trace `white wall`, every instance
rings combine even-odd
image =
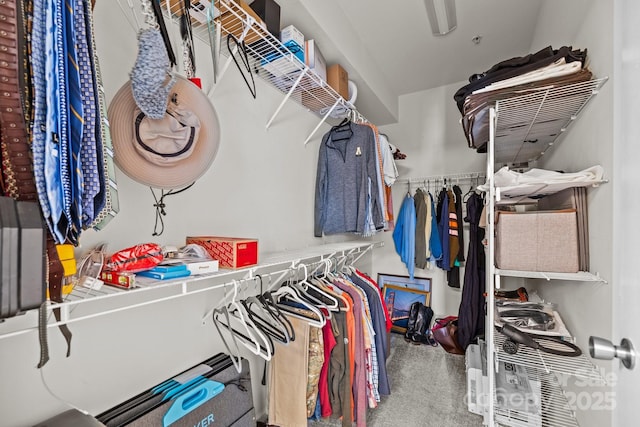
[[[313,236],[313,215],[316,163],[320,137],[329,128],[325,124],[306,148],[303,142],[320,119],[293,102],[288,102],[270,129],[265,131],[265,124],[282,99],[282,93],[257,80],[257,99],[253,100],[233,62],[211,97],[218,114],[222,130],[220,149],[211,168],[189,191],[166,199],[165,233],[158,238],[152,237],[154,218],[153,198],[148,188],[131,180],[118,170],[118,183],[121,212],[102,232],[84,231],[81,237],[78,255],[83,254],[100,242],[107,242],[109,252],[147,241],[182,246],[186,235],[209,234],[258,238],[261,254],[345,240],[345,235],[320,239]],[[221,298],[221,293],[211,292],[72,324],[73,337],[71,357],[65,358],[66,346],[57,328],[49,329],[51,360],[41,371],[35,369],[40,356],[36,331],[0,340],[0,426],[29,426],[68,408],[46,391],[41,374],[52,391],[61,398],[95,415],[224,349],[210,320],[203,323],[201,317]],[[108,102],[127,79],[137,53],[136,34],[115,2],[98,0],[95,11],[97,45]],[[198,41],[196,60],[198,75],[203,78],[205,90],[211,87],[211,59],[208,47]],[[35,312],[0,323],[0,334],[25,326],[36,325]],[[261,379],[263,364],[253,362],[254,386]],[[258,413],[264,413],[264,392],[256,394]],[[181,54],[178,42],[173,42],[177,56]]]
[[[400,118],[397,124],[382,127],[381,131],[388,135],[392,143],[398,146],[408,158],[396,162],[401,178],[417,178],[460,173],[485,171],[485,156],[469,149],[459,122],[460,115],[452,96],[465,83],[461,83],[406,95],[400,97]],[[427,270],[415,269],[415,276],[432,278],[432,307],[436,315],[457,315],[461,296],[461,289],[451,288],[446,284],[446,272],[435,267]],[[374,268],[376,273],[407,275],[407,269],[395,251],[390,231],[383,234],[385,247],[376,251],[374,255]],[[407,192],[407,184],[396,184],[393,188],[394,211],[396,215]],[[465,193],[468,189],[467,183],[459,185]],[[464,276],[464,269],[461,269],[461,283]],[[468,233],[468,227],[465,223],[465,232]],[[438,197],[434,188],[434,197]],[[412,188],[412,194],[416,187]]]

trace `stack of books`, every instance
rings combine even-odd
[[[218,260],[186,259],[177,259],[175,260],[167,261],[151,269],[136,273],[139,276],[147,277],[159,280],[163,280],[184,277],[192,275],[198,275],[212,273],[218,271]]]

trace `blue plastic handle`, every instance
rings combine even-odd
[[[179,395],[186,391],[190,390],[203,382],[207,381],[205,377],[198,376],[187,382],[188,383],[181,384],[165,392],[162,400],[165,401],[169,400],[173,400],[175,396]]]
[[[165,414],[163,418],[163,427],[167,427],[187,414],[197,408],[223,391],[224,385],[218,382],[210,380],[205,381],[185,391],[177,396],[170,407]]]

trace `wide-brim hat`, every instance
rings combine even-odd
[[[168,111],[174,106],[192,119],[186,125],[184,120],[176,119],[168,113],[164,123],[148,118],[139,109],[133,97],[130,81],[126,82],[115,95],[109,107],[108,112],[115,162],[124,173],[134,180],[151,187],[165,189],[175,189],[191,184],[203,175],[211,165],[218,150],[220,138],[220,127],[216,112],[207,95],[192,82],[181,76],[176,76],[176,82],[169,92]],[[166,148],[166,139],[174,137],[179,144],[190,145],[182,150],[180,156],[153,151],[156,146]],[[158,138],[151,138],[140,129],[155,127],[165,128],[157,132],[164,141],[158,142]],[[181,133],[173,127],[177,126],[186,131]],[[181,135],[187,135],[186,141],[180,141]],[[191,125],[194,120],[197,125]],[[168,120],[173,122],[170,126]],[[162,162],[166,159],[171,161]]]

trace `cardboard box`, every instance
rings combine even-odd
[[[258,264],[258,243],[257,239],[227,237],[213,236],[189,236],[185,239],[187,244],[198,244],[205,248],[212,258],[219,261],[219,268],[240,268]]]
[[[269,32],[277,38],[279,37],[280,29],[280,6],[273,0],[254,0],[250,6],[266,24],[266,27]]]
[[[233,4],[222,1],[226,6],[221,7],[222,15],[216,19],[216,24],[222,25],[222,37],[226,39],[227,35],[231,34],[239,39],[242,35],[245,25],[245,17],[248,14],[256,20],[256,25],[253,26],[253,30],[248,31],[244,40],[246,44],[250,44],[263,39],[267,33],[266,26],[264,22],[248,4],[242,0],[235,0],[240,7],[240,9]]]
[[[322,54],[317,45],[313,39],[305,41],[305,64],[319,76],[323,81],[327,82],[327,71],[326,62]]]
[[[118,287],[125,289],[130,289],[135,287],[135,274],[128,272],[116,272],[109,270],[104,269],[101,273],[100,278],[105,284]]]
[[[306,107],[315,112],[324,111],[325,108],[329,108],[335,103],[335,99],[324,87],[314,86],[314,83],[310,82],[307,87],[311,87],[302,92],[302,104]]]
[[[498,268],[512,270],[577,273],[579,269],[578,240],[576,211],[572,209],[565,210],[517,212],[499,212],[496,216],[496,264]]]
[[[349,98],[348,83],[348,75],[347,71],[342,68],[340,64],[333,64],[327,68],[327,82],[340,96],[346,100],[350,99]]]
[[[299,46],[304,46],[305,41],[304,36],[295,26],[290,25],[280,30],[280,40],[284,45],[289,41],[293,41]]]

